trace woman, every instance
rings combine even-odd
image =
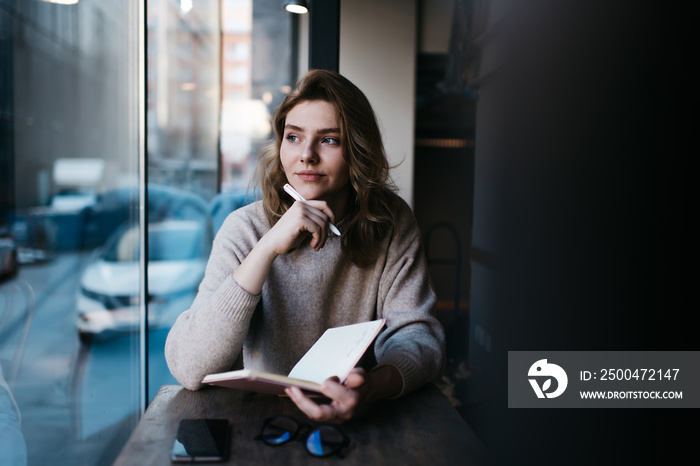
[[[356,367],[343,384],[329,378],[321,390],[333,402],[320,405],[291,387],[286,393],[310,419],[338,423],[351,418],[359,405],[380,399],[400,396],[440,377],[444,360],[444,331],[432,314],[435,301],[420,241],[420,235],[410,208],[395,194],[389,180],[389,167],[374,113],[364,94],[347,79],[332,71],[311,70],[299,80],[296,87],[274,113],[275,138],[261,155],[259,166],[262,200],[232,212],[215,238],[205,276],[191,308],[183,313],[170,331],[164,350],[170,370],[180,383],[188,389],[199,389],[204,375],[232,370],[241,367],[286,375],[326,329],[385,317],[388,323],[373,345],[375,363],[369,372]],[[307,201],[294,201],[282,188],[289,182]],[[332,235],[329,224],[338,226],[343,236]]]

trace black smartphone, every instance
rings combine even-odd
[[[230,436],[230,422],[226,419],[182,419],[179,424],[171,452],[171,462],[218,462],[226,460],[228,455]]]

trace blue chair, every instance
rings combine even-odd
[[[237,209],[253,202],[260,197],[258,190],[254,192],[242,189],[223,192],[218,194],[212,198],[209,204],[209,211],[212,221],[213,234],[215,235],[223,223],[230,213]]]

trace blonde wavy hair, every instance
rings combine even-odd
[[[294,202],[282,189],[287,179],[280,160],[280,149],[283,139],[286,116],[299,102],[320,100],[331,103],[335,108],[341,134],[341,145],[344,157],[349,168],[351,189],[347,212],[343,221],[342,252],[351,262],[361,267],[368,266],[376,260],[382,241],[392,229],[397,226],[396,209],[398,199],[395,186],[390,178],[388,162],[374,111],[364,93],[346,78],[339,74],[328,70],[311,70],[298,79],[295,87],[275,111],[273,117],[274,138],[262,149],[257,166],[257,182],[260,186],[265,215],[273,226]]]

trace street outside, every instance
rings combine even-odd
[[[139,416],[140,370],[138,332],[127,333],[104,340],[94,340],[87,345],[80,342],[76,325],[76,298],[81,275],[92,255],[88,252],[59,252],[49,261],[21,265],[18,276],[1,284],[0,312],[13,305],[8,317],[0,316],[0,360],[7,380],[14,358],[22,356],[13,380],[8,380],[21,414],[22,430],[26,442],[29,465],[94,465],[111,464],[137,423]],[[163,360],[163,347],[168,328],[150,330],[149,337],[149,400],[154,397],[160,384],[176,383]],[[29,309],[33,298],[35,307],[24,345],[21,340],[25,314],[23,310]],[[14,353],[18,347],[24,354]]]

